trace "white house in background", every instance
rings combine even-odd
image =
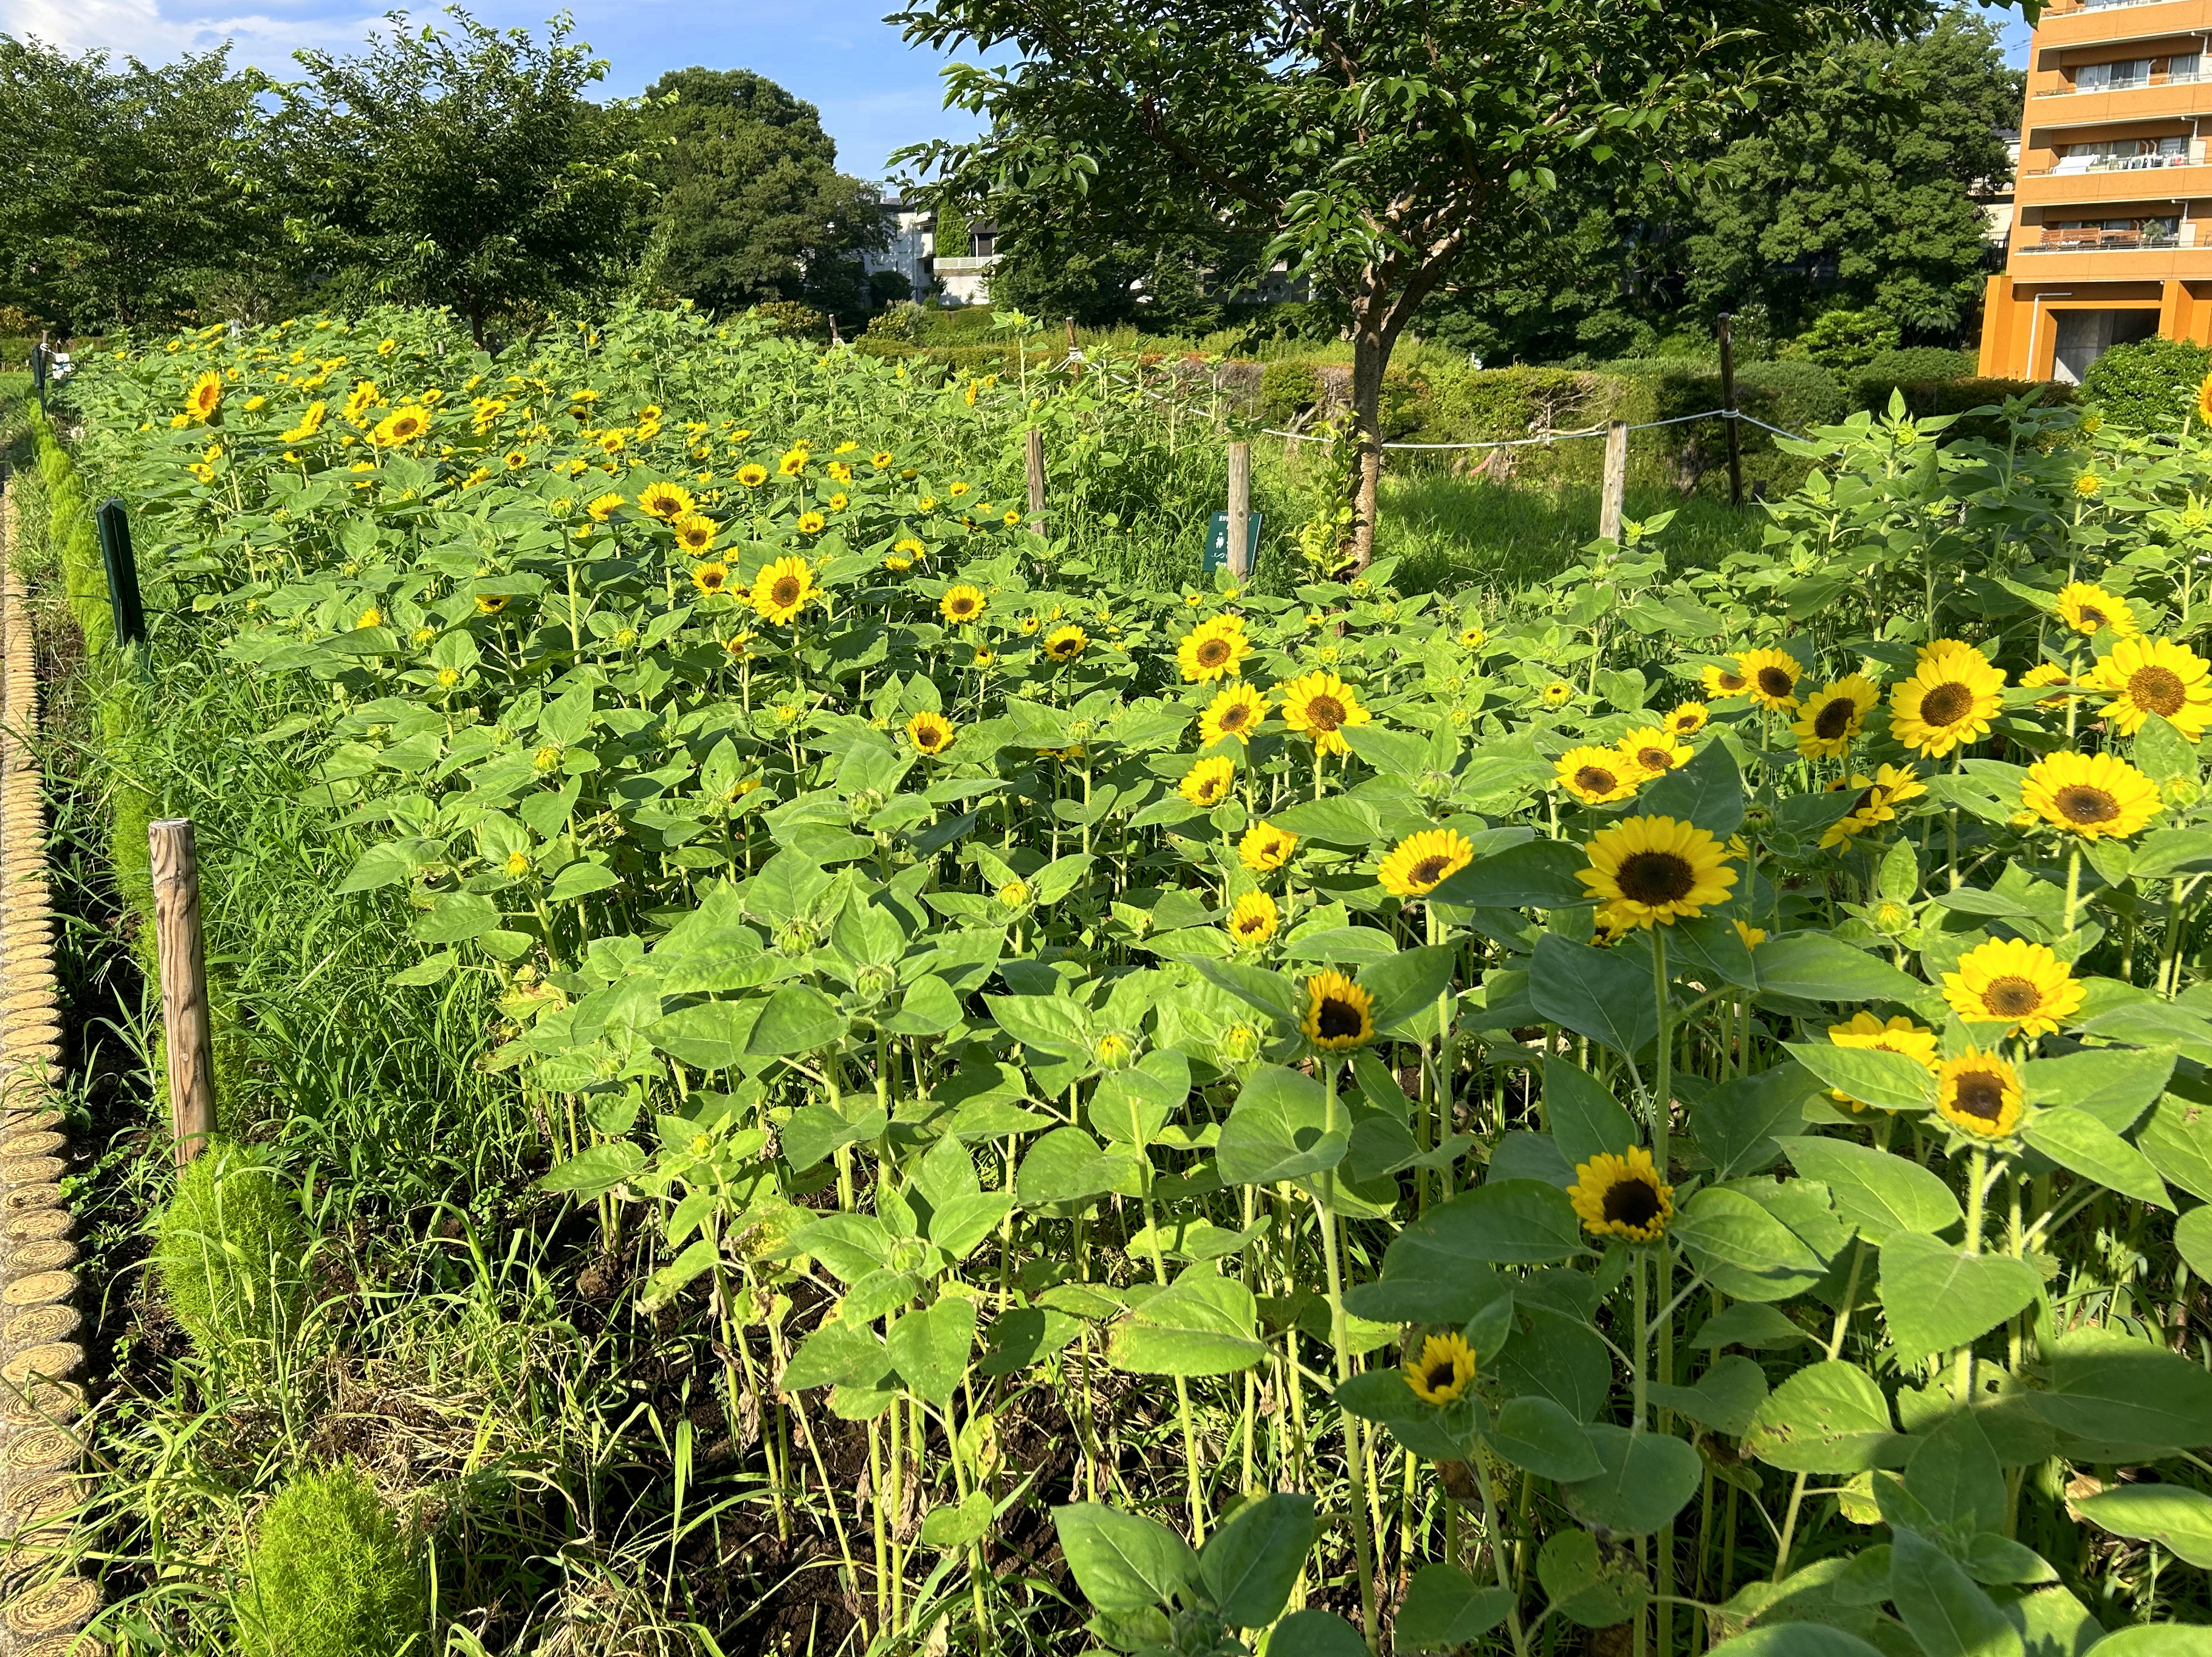
[[[916,301],[937,293],[947,305],[981,304],[988,300],[988,275],[995,262],[995,227],[986,223],[968,226],[964,248],[939,252],[936,215],[908,207],[897,197],[888,197],[882,203],[890,236],[884,252],[863,254],[864,269],[871,274],[882,270],[894,270],[908,278]]]

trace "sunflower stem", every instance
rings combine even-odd
[[[1340,1421],[1344,1433],[1364,1636],[1371,1650],[1379,1649],[1379,1624],[1365,1474],[1358,1423],[1349,1412],[1340,1409]],[[1320,1215],[1335,1371],[1339,1385],[1351,1379],[1352,1370],[1334,1204],[1335,1174],[1333,1168],[1322,1171]],[[1337,1061],[1334,1054],[1323,1054],[1325,1112],[1324,1137],[1334,1133],[1338,1122]]]

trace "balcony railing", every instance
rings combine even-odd
[[[2050,167],[2027,170],[2021,177],[2061,177],[2160,170],[2173,167],[2203,166],[2209,163],[2204,156],[2184,154],[2101,157],[2082,161],[2063,161]]]
[[[2158,76],[2139,80],[2113,82],[2094,88],[2064,87],[2033,94],[2039,100],[2193,85],[2212,81],[2212,71],[2200,70]],[[2112,0],[2112,3],[2148,3],[2151,0]]]
[[[2067,9],[2069,11],[2094,11],[2154,3],[2165,3],[2167,0],[2081,0],[2081,4]],[[2064,15],[2063,11],[2045,15]]]
[[[2022,253],[2070,253],[2168,250],[2203,246],[2196,234],[2198,227],[2191,223],[2184,232],[2149,233],[2120,231],[2059,230],[2045,231],[2039,240],[2019,242],[2012,251]]]

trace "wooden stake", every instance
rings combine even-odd
[[[1625,422],[1616,420],[1608,422],[1606,436],[1600,525],[1599,537],[1618,541],[1620,536],[1625,493],[1628,429]]]
[[[1237,441],[1230,443],[1228,453],[1227,509],[1227,562],[1232,578],[1240,582],[1249,578],[1251,570],[1249,555],[1249,518],[1250,508],[1250,443]]]
[[[1742,487],[1740,424],[1736,413],[1736,394],[1733,356],[1730,313],[1722,313],[1717,318],[1723,395],[1725,413],[1731,504],[1739,507],[1742,503]]]
[[[1026,455],[1027,495],[1031,529],[1040,533],[1043,532],[1046,497],[1046,477],[1042,432],[1033,428],[1027,432]]]
[[[190,819],[167,819],[149,823],[149,834],[170,1102],[176,1163],[181,1168],[201,1152],[216,1129],[209,1011],[193,823]]]

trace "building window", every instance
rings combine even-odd
[[[2140,58],[2103,64],[2082,65],[2076,70],[2075,86],[2077,92],[2118,90],[2144,87],[2149,84],[2151,59]]]

